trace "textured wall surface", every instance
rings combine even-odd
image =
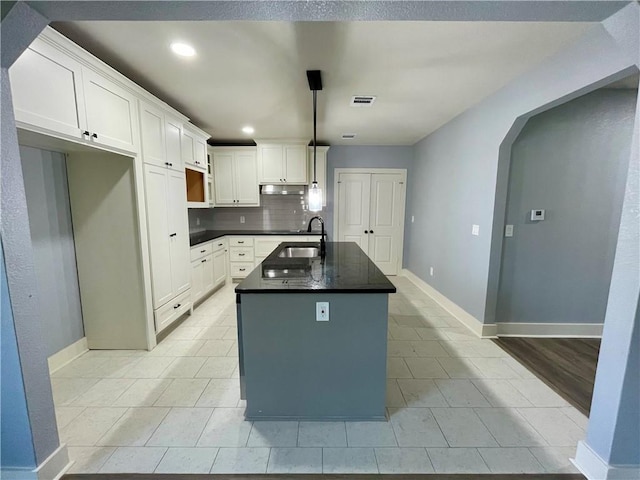
[[[514,225],[514,237],[505,239],[496,320],[500,322],[563,323],[603,323],[605,315],[630,152],[637,90],[602,89],[533,117],[529,120],[512,147],[506,223]],[[546,209],[545,221],[530,221],[530,209]]]
[[[21,146],[20,150],[29,218],[30,230],[34,253],[35,267],[42,310],[47,314],[42,316],[43,328],[48,332],[44,339],[47,345],[47,354],[51,355],[68,346],[84,336],[72,222],[71,215],[65,157],[60,153],[47,151]]]
[[[415,163],[410,182],[410,195],[408,211],[420,212],[414,224],[409,224],[405,239],[405,266],[479,320],[492,322],[494,313],[486,313],[487,297],[496,296],[498,292],[488,290],[498,285],[489,282],[491,255],[500,255],[501,243],[492,246],[492,236],[494,229],[501,235],[504,223],[504,213],[495,212],[503,220],[494,222],[494,209],[496,202],[497,178],[508,178],[500,175],[499,164],[502,143],[517,119],[549,109],[637,70],[633,59],[620,52],[614,40],[602,26],[595,26],[578,42],[546,60],[540,65],[456,118],[417,144]],[[479,236],[472,236],[473,224],[480,225]],[[434,277],[429,276],[429,266],[434,266]]]
[[[0,243],[0,322],[0,455],[3,467],[26,468],[35,468],[35,455],[24,390],[24,384],[22,379],[13,319],[6,278],[4,257]]]

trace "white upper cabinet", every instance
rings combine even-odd
[[[181,149],[182,122],[173,118],[162,110],[145,102],[140,101],[139,109],[140,113],[140,125],[143,161],[146,163],[183,172],[182,154]]]
[[[133,152],[138,152],[137,129],[137,100],[135,96],[106,78],[87,68],[83,68],[83,77],[87,126],[91,142]]]
[[[256,153],[254,147],[217,147],[210,149],[213,165],[213,176],[216,206],[259,206],[259,190],[257,179]]]
[[[257,147],[259,180],[259,184],[305,184],[308,182],[307,161],[307,142],[299,142],[297,143],[258,143]]]
[[[182,137],[182,158],[186,168],[187,167],[207,173],[207,160],[206,156],[207,148],[206,140],[208,139],[208,135],[203,132],[198,132],[193,125],[184,125]]]
[[[43,133],[66,137],[75,141],[135,153],[139,152],[137,123],[138,119],[137,102],[135,96],[105,76],[82,64],[41,39],[36,39],[10,69],[10,76],[15,113],[18,126]]]
[[[56,132],[79,139],[83,138],[82,134],[86,128],[86,123],[81,64],[37,38],[12,66],[9,70],[15,116],[20,126],[29,125],[39,127],[47,131]]]

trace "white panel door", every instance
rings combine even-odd
[[[185,174],[182,172],[177,172],[168,170],[168,207],[167,211],[168,215],[171,255],[171,270],[173,293],[177,295],[189,289],[190,285],[190,274],[189,270],[190,260],[190,255],[189,234]]]
[[[299,184],[305,184],[308,182],[307,173],[307,145],[286,145],[283,147],[284,153],[285,179],[286,183]]]
[[[181,146],[182,126],[181,122],[167,117],[165,117],[165,125],[166,161],[170,164],[169,168],[179,171],[183,171],[184,167],[182,160]]]
[[[151,264],[153,300],[154,309],[159,307],[174,297],[171,276],[171,239],[169,235],[169,228],[167,210],[168,206],[167,187],[167,179],[168,171],[164,168],[146,164],[145,169],[145,183],[147,207],[147,218],[149,233],[150,254]]]
[[[89,69],[83,68],[82,70],[87,122],[87,128],[91,135],[91,141],[95,143],[113,147],[132,152],[138,152],[136,132],[137,112],[137,101],[134,96],[120,87]]]
[[[400,252],[401,231],[403,227],[402,210],[402,203],[404,196],[404,189],[403,176],[399,174],[385,174],[373,173],[371,177],[371,189],[369,235],[369,244],[368,255],[381,270],[387,275],[398,275],[398,263]]]
[[[9,69],[13,104],[16,120],[23,123],[40,127],[76,138],[86,138],[81,134],[86,128],[86,121],[81,68],[80,64],[41,41],[36,39]]]
[[[339,175],[338,183],[338,241],[351,242],[356,242],[362,248],[365,253],[368,253],[368,233],[369,229],[370,201],[370,174],[350,173],[343,173]]]
[[[144,163],[150,163],[159,166],[167,166],[165,162],[168,162],[166,158],[164,116],[162,112],[144,103],[140,102],[141,139],[143,159]]]
[[[213,253],[212,257],[213,269],[213,277],[214,286],[224,282],[227,274],[226,270],[227,260],[227,253],[225,249],[223,249]]]
[[[235,151],[234,156],[235,198],[238,201],[237,204],[249,206],[255,206],[259,205],[259,189],[257,179],[257,173],[256,154],[252,151]]]
[[[234,191],[234,153],[230,151],[228,152],[217,152],[213,153],[213,176],[214,180],[215,200],[216,205],[233,205],[235,200]]]

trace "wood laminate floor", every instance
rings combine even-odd
[[[495,342],[540,378],[566,400],[585,415],[589,415],[600,343],[600,339],[546,338],[503,338],[495,339]]]

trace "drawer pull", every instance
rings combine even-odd
[[[218,245],[219,247],[223,246],[223,243],[219,243]]]
[[[168,236],[173,237],[177,236],[177,233],[173,233]]]
[[[202,263],[204,263],[208,260],[205,259],[204,258],[201,262]]]
[[[239,253],[238,256],[245,256],[245,253]]]
[[[180,303],[177,304],[173,306],[175,307],[172,308],[177,309],[182,305]]]
[[[244,241],[239,241],[236,243],[243,244],[244,244]]]
[[[205,250],[201,250],[200,253],[204,253],[207,251]]]
[[[247,269],[245,268],[240,268],[239,271],[244,271]]]

